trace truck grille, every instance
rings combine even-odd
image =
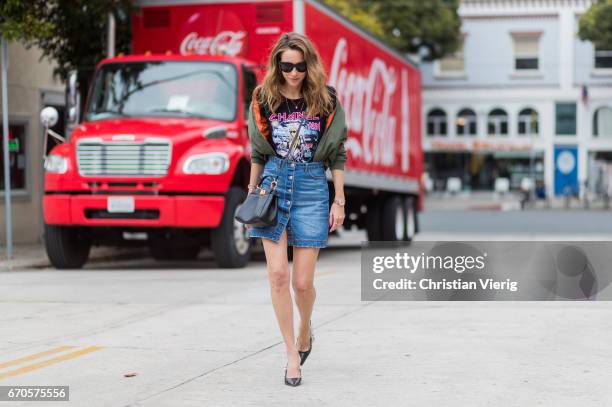
[[[76,157],[79,173],[83,176],[163,176],[167,174],[171,159],[171,144],[167,141],[161,140],[138,142],[106,142],[99,140],[88,141],[80,140],[77,145]]]

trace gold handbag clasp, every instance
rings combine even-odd
[[[275,178],[271,183],[269,190],[271,192],[276,189],[277,184],[277,180]],[[263,188],[259,187],[260,193],[259,191],[259,195],[264,195],[266,194],[266,190]]]

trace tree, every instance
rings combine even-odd
[[[597,0],[579,20],[579,29],[578,34],[581,40],[587,40],[593,42],[597,49],[612,50],[612,0]]]
[[[388,35],[389,42],[402,52],[411,53],[419,52],[421,47],[425,47],[427,54],[423,55],[425,60],[437,59],[458,49],[459,44],[461,21],[457,12],[460,0],[408,0],[401,2],[394,0],[379,0],[378,15]]]
[[[49,38],[52,34],[53,27],[51,23],[42,20],[45,5],[43,1],[4,0],[0,5],[0,35],[8,41],[21,40],[29,41],[39,38]]]
[[[427,60],[437,59],[456,50],[460,44],[459,35],[461,24],[457,11],[460,0],[324,0],[342,14],[403,53],[419,53]]]
[[[35,45],[42,50],[41,59],[46,57],[58,64],[53,74],[65,81],[70,70],[77,69],[79,73],[81,100],[83,104],[96,63],[106,56],[108,13],[112,11],[116,20],[116,52],[129,52],[131,39],[130,22],[131,13],[136,9],[134,0],[4,0],[0,7],[0,33],[8,39],[21,41],[28,49]]]
[[[342,15],[348,18],[361,27],[383,40],[385,36],[384,29],[377,16],[377,3],[372,3],[368,4],[362,0],[323,0],[326,4],[333,8]]]
[[[128,53],[130,49],[131,32],[130,27],[130,14],[135,8],[133,0],[52,0],[43,2],[47,4],[45,16],[45,20],[53,26],[53,36],[38,39],[32,43],[41,48],[44,55],[54,59],[58,65],[54,73],[65,79],[70,69],[76,69],[87,72],[92,71],[97,63],[106,56],[108,13],[112,11],[116,20],[116,51]]]

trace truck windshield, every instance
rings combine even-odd
[[[114,117],[148,116],[161,117],[169,116],[205,118],[226,121],[234,121],[236,116],[237,82],[237,74],[234,66],[224,62],[190,61],[149,61],[145,62],[114,63],[105,65],[97,71],[86,115],[86,120],[97,120]]]

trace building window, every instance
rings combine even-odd
[[[612,50],[607,50],[595,49],[595,69],[612,69]]]
[[[463,74],[465,70],[464,53],[464,38],[461,38],[459,46],[457,50],[453,54],[447,55],[440,59],[438,63],[439,69],[439,74],[444,75]]]
[[[514,49],[514,67],[516,71],[534,71],[539,69],[539,43],[540,33],[513,33]]]
[[[447,136],[447,115],[442,109],[437,108],[432,110],[428,113],[427,120],[427,134],[430,136]]]
[[[506,112],[502,109],[497,108],[491,111],[488,116],[487,127],[488,135],[504,135],[504,136],[508,134],[508,116]]]
[[[593,136],[599,137],[612,138],[612,108],[607,107],[603,107],[596,110],[593,117]]]
[[[519,112],[518,123],[518,135],[527,135],[529,136],[538,134],[538,114],[536,110],[530,108],[526,108]]]
[[[456,132],[457,136],[463,136],[467,135],[474,136],[477,134],[477,117],[475,112],[471,109],[466,108],[459,111],[456,121]]]
[[[10,178],[11,190],[23,190],[27,187],[25,183],[26,177],[26,150],[25,146],[26,128],[26,124],[19,124],[9,123],[9,156]],[[4,158],[3,143],[0,143],[0,190],[4,190],[5,186],[4,179]],[[0,123],[0,129],[2,129],[2,123]]]
[[[555,116],[556,120],[556,135],[576,135],[576,103],[571,103],[556,103],[556,112]]]

